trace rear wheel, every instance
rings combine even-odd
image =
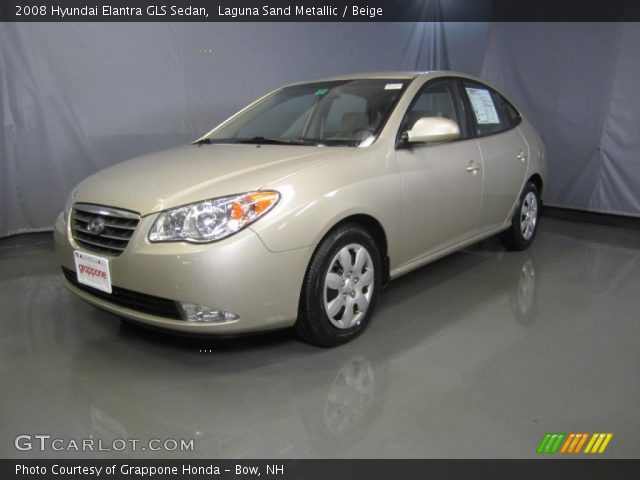
[[[510,228],[501,234],[500,238],[504,246],[510,250],[524,250],[532,243],[537,231],[541,203],[538,190],[536,186],[533,182],[528,182],[525,186],[516,206]]]
[[[350,341],[364,331],[371,315],[380,292],[381,278],[381,262],[379,249],[370,234],[357,224],[348,224],[336,228],[321,243],[310,262],[302,289],[298,319],[294,328],[298,336],[305,341],[319,346],[330,347]]]

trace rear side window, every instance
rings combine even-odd
[[[480,137],[499,133],[517,126],[520,121],[520,116],[512,105],[498,93],[486,86],[473,82],[463,81],[465,92],[473,113],[473,118],[476,130],[476,134]]]
[[[511,103],[499,94],[497,92],[493,92],[496,103],[501,103],[509,124],[510,128],[517,126],[521,121],[521,116],[519,113]]]

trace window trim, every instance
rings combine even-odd
[[[460,77],[460,88],[463,95],[463,101],[467,107],[472,124],[473,136],[478,139],[485,138],[507,132],[516,128],[522,123],[522,115],[518,109],[503,95],[494,88],[482,82],[472,79]],[[478,133],[478,124],[468,95],[465,87],[465,83],[470,84],[473,89],[473,85],[483,88],[489,91],[492,96],[492,100],[497,111],[497,106],[493,97],[493,95],[498,95],[507,105],[511,106],[518,116],[516,124],[511,125],[509,120],[509,125],[505,128],[482,135]],[[506,112],[501,113],[506,116]]]
[[[396,150],[404,149],[423,148],[438,145],[438,146],[448,144],[471,140],[476,138],[474,124],[470,123],[471,120],[465,98],[460,87],[460,81],[461,77],[453,76],[440,76],[427,81],[419,89],[414,96],[403,114],[396,136],[395,145]],[[467,136],[444,142],[408,145],[402,141],[403,127],[406,117],[415,105],[420,97],[429,86],[442,81],[447,81],[452,82],[454,91],[458,94],[459,98],[455,106],[457,112],[461,120],[465,121],[465,127],[467,131]]]

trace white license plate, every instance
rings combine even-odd
[[[109,259],[78,251],[74,251],[75,264],[76,268],[77,279],[79,283],[86,285],[111,294],[112,290],[109,267]]]

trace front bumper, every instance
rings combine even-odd
[[[72,292],[93,305],[121,316],[154,326],[183,332],[224,335],[274,329],[293,325],[297,316],[299,296],[305,272],[312,253],[312,248],[304,248],[275,253],[268,250],[258,236],[250,229],[246,229],[222,241],[209,244],[169,243],[149,243],[146,235],[157,215],[142,217],[124,252],[118,256],[108,256],[112,286],[168,300],[198,304],[235,313],[240,319],[230,323],[211,323],[189,322],[150,313],[144,309],[129,308],[109,301],[108,294],[99,296],[65,281]],[[82,249],[73,241],[64,218],[61,214],[56,221],[54,230],[57,258],[64,269],[75,271],[73,251]],[[89,253],[101,254],[85,250]]]

